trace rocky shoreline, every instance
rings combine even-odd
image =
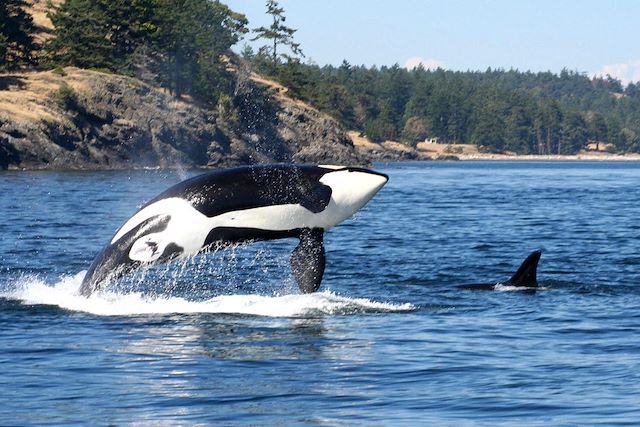
[[[187,98],[179,99],[168,93],[134,78],[75,68],[67,68],[62,71],[32,72],[0,75],[0,169],[44,169],[87,170],[143,168],[206,168],[231,166],[241,164],[290,162],[311,163],[368,164],[369,158],[355,148],[346,133],[334,119],[305,104],[283,96],[260,96],[257,103],[245,105],[246,109],[261,109],[248,117],[240,118],[222,108],[207,108]],[[257,86],[247,78],[238,96],[248,98]]]

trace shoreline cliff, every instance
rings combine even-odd
[[[237,91],[237,98],[227,101],[236,106],[243,101],[244,117],[238,117],[237,110],[227,111],[224,105],[209,109],[188,98],[178,98],[161,89],[131,77],[69,67],[64,70],[0,74],[0,169],[65,169],[90,170],[97,169],[223,167],[241,164],[288,162],[315,163],[366,164],[369,158],[356,149],[343,128],[332,118],[308,105],[285,96],[244,77],[238,77],[242,90]]]

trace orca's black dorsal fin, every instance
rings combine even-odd
[[[325,250],[323,244],[323,237],[324,231],[321,229],[303,229],[300,234],[300,242],[293,252],[290,259],[293,275],[302,293],[311,293],[316,291],[320,286],[323,276],[325,268]]]
[[[537,287],[537,268],[541,255],[541,251],[539,250],[533,252],[525,259],[516,272],[504,285],[508,286],[523,287]]]

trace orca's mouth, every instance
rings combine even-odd
[[[369,169],[358,167],[346,167],[345,169],[350,172],[358,172],[370,174],[379,176],[385,179],[385,181],[388,181],[389,179],[388,175]]]

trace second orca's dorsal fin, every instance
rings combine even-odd
[[[525,259],[516,272],[504,285],[508,286],[523,287],[538,287],[537,278],[537,268],[541,255],[541,251],[538,250],[533,252]]]

